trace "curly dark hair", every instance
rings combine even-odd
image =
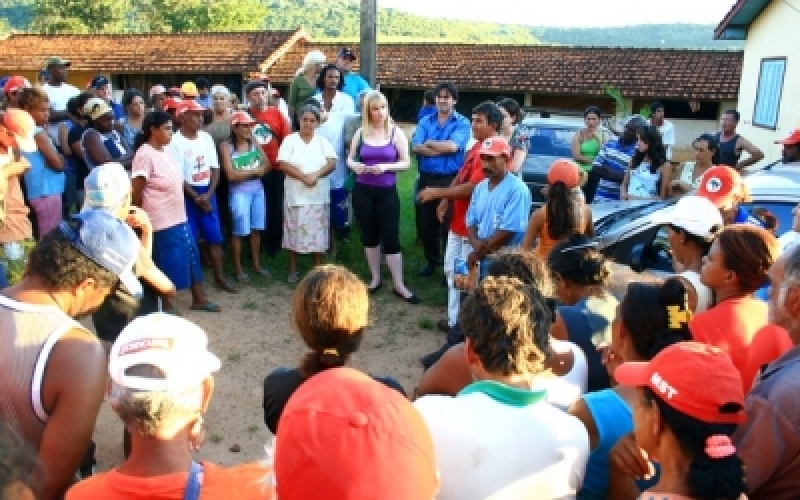
[[[554,293],[554,287],[552,277],[546,262],[538,257],[535,252],[516,249],[499,251],[487,259],[487,276],[504,276],[516,278],[538,290],[544,297],[551,297]]]
[[[337,88],[340,92],[344,86],[344,76],[341,71],[336,64],[328,64],[322,68],[317,79],[316,84],[317,89],[324,90],[325,80],[327,73],[334,70],[339,73],[339,82]]]
[[[292,298],[291,319],[294,327],[300,334],[306,344],[311,350],[304,359],[300,367],[301,374],[306,378],[326,369],[342,366],[346,363],[350,355],[358,349],[365,329],[368,323],[369,299],[366,287],[352,272],[340,266],[332,265],[323,265],[315,268],[300,282]]]
[[[44,471],[35,452],[15,430],[4,422],[0,420],[0,499],[4,500],[18,497],[14,493],[26,486],[35,492],[43,478]]]
[[[30,254],[26,271],[26,275],[34,275],[40,278],[46,286],[54,290],[62,290],[74,287],[89,278],[94,278],[99,286],[113,287],[118,281],[118,277],[113,273],[100,266],[73,246],[60,228],[56,228],[42,237]],[[76,232],[80,229],[78,223],[70,221],[66,223],[71,225]]]
[[[551,323],[551,314],[544,297],[534,288],[524,284],[518,279],[505,276],[489,276],[483,280],[461,305],[459,320],[466,337],[471,340],[473,350],[480,359],[485,370],[491,373],[507,376],[514,374],[534,374],[543,370],[549,346],[549,331]]]

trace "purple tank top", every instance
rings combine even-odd
[[[373,146],[363,142],[361,143],[360,154],[361,160],[365,165],[370,166],[382,163],[396,163],[398,155],[396,149],[393,143],[394,131],[393,129],[391,138],[387,144],[380,146]],[[380,187],[390,187],[396,185],[396,173],[392,171],[379,174],[374,174],[368,173],[357,175],[356,182],[366,185]]]

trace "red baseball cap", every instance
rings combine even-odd
[[[570,189],[581,186],[586,183],[587,176],[574,161],[562,158],[555,161],[551,166],[547,176],[548,184],[554,184],[557,182],[563,182],[569,190]]]
[[[191,111],[204,111],[207,109],[193,99],[186,99],[181,101],[177,109],[177,115],[180,115],[186,112]]]
[[[164,102],[164,110],[168,110],[172,109],[177,111],[181,109],[184,101],[180,98],[174,97],[167,97]]]
[[[800,129],[796,129],[785,139],[775,141],[776,144],[795,145],[800,144]]]
[[[231,125],[246,124],[255,124],[256,122],[251,115],[244,111],[234,111],[231,116]]]
[[[323,497],[327,500],[428,500],[435,497],[439,484],[432,438],[424,421],[413,405],[398,392],[351,368],[344,367],[326,370],[310,378],[299,387],[289,400],[279,421],[275,443],[274,466],[278,497],[282,500],[303,500]]]
[[[743,197],[744,193],[743,189],[744,187],[742,179],[738,171],[728,166],[722,165],[719,165],[710,167],[701,177],[698,189],[696,195],[706,198],[719,208],[727,208],[736,196]]]
[[[4,93],[8,95],[23,88],[31,87],[31,85],[27,78],[20,76],[11,76],[6,82],[3,88]]]
[[[511,149],[509,144],[506,139],[500,136],[495,136],[484,140],[481,146],[479,153],[480,155],[495,156],[501,156],[510,157],[511,153]]]
[[[614,372],[614,379],[620,384],[629,386],[648,387],[668,405],[679,412],[706,423],[740,424],[747,418],[744,412],[744,393],[740,374],[727,353],[716,347],[696,342],[679,342],[664,349],[649,362],[637,362],[623,363]],[[730,403],[739,405],[738,411],[722,411],[724,406]]]
[[[156,84],[152,86],[151,87],[149,91],[149,97],[151,98],[156,95],[164,94],[167,92],[165,87],[160,84]]]

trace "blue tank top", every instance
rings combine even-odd
[[[560,306],[556,310],[566,326],[568,339],[580,347],[586,356],[588,368],[588,381],[587,390],[591,392],[605,389],[610,387],[610,379],[605,366],[602,363],[602,357],[597,348],[598,340],[610,340],[611,324],[613,320],[618,302],[613,296],[607,295],[603,297],[589,297],[582,299],[573,306]]]
[[[63,171],[57,171],[48,167],[46,160],[42,153],[38,150],[30,153],[22,152],[21,154],[27,159],[31,166],[23,175],[26,194],[28,199],[35,199],[47,196],[56,195],[60,195],[64,192],[65,184],[65,175]],[[38,134],[43,128],[37,126],[34,132]]]
[[[398,156],[396,148],[393,142],[395,128],[393,128],[391,136],[388,142],[381,146],[373,146],[361,141],[359,153],[361,158],[361,162],[368,166],[384,163],[396,163]],[[368,173],[357,175],[356,182],[366,185],[380,187],[390,187],[396,185],[396,173],[392,171],[379,174],[372,174]]]

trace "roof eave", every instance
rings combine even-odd
[[[769,4],[772,0],[738,0],[719,24],[715,30],[714,35],[714,40],[746,40],[747,36],[747,31],[752,23]]]

